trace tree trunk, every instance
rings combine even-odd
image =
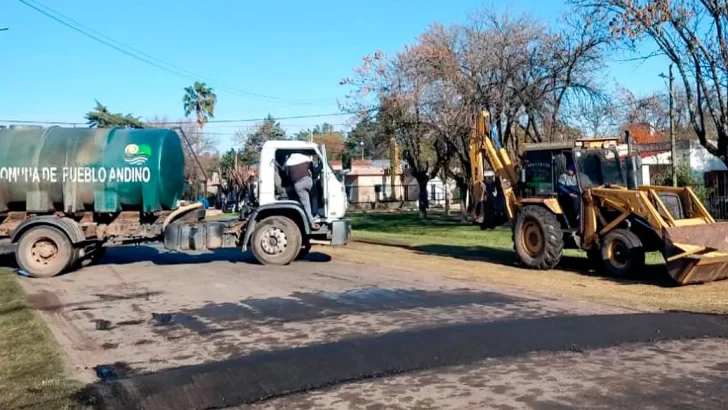
[[[419,208],[420,218],[425,219],[427,218],[427,210],[429,206],[427,186],[429,179],[426,175],[421,175],[416,178],[418,184],[419,190],[418,202]]]
[[[460,195],[460,207],[461,219],[464,223],[468,221],[469,209],[470,205],[468,204],[466,200],[469,194],[469,190],[467,184],[458,183],[457,185]]]
[[[446,216],[450,217],[450,197],[449,193],[447,177],[443,175],[443,181],[445,200],[445,212]]]

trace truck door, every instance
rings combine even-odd
[[[328,218],[329,208],[328,209],[329,201],[329,188],[330,168],[328,164],[326,149],[325,144],[319,145],[319,149],[321,153],[321,161],[322,159],[321,168],[321,184],[323,192],[322,194],[324,215]]]

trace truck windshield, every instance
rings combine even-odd
[[[621,159],[616,149],[608,150],[575,150],[574,153],[580,186],[584,189],[594,186],[605,185],[627,185],[627,166],[626,159]]]

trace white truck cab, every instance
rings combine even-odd
[[[319,209],[312,209],[313,213],[317,213],[328,221],[344,218],[348,204],[343,180],[339,180],[328,162],[325,147],[311,142],[282,140],[284,141],[269,141],[265,143],[261,152],[258,173],[258,202],[261,206],[297,198],[292,193],[292,187],[288,185],[285,177],[281,173],[279,168],[285,165],[286,158],[293,153],[297,153],[313,157],[318,174],[314,176]]]
[[[242,247],[250,246],[257,260],[267,264],[284,264],[290,262],[284,248],[290,247],[291,243],[299,242],[300,250],[296,258],[300,259],[308,253],[312,244],[333,245],[342,245],[348,242],[351,232],[350,220],[345,217],[348,204],[344,182],[338,178],[329,164],[325,147],[311,142],[286,140],[265,142],[261,151],[257,175],[256,204],[249,215],[241,216],[249,221]],[[295,153],[310,156],[314,162],[314,187],[311,193],[313,204],[317,204],[316,209],[312,205],[312,214],[320,216],[319,229],[314,230],[308,222],[304,209],[287,177],[284,167],[287,157]]]

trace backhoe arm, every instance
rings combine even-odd
[[[518,184],[518,177],[514,166],[505,148],[500,147],[497,141],[492,134],[489,122],[489,115],[487,111],[482,111],[478,116],[471,140],[471,157],[476,154],[476,161],[470,161],[474,168],[481,166],[482,160],[486,160],[497,177],[504,179],[512,186]],[[481,182],[483,178],[483,169],[473,169],[474,182]]]
[[[496,176],[500,180],[505,198],[505,210],[508,217],[511,222],[515,215],[516,198],[512,187],[518,183],[518,177],[514,166],[506,150],[500,146],[489,124],[489,115],[487,111],[481,111],[478,116],[471,135],[470,144],[471,176],[473,185],[477,192],[483,192],[479,189],[484,183],[484,161],[487,161]],[[476,198],[479,202],[485,198]]]

